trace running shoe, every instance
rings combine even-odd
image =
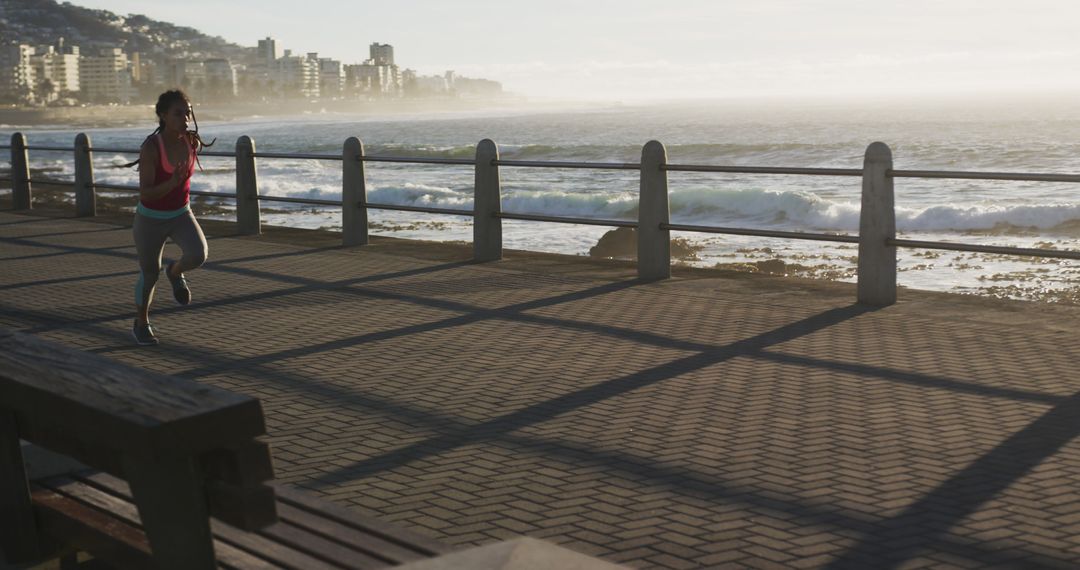
[[[143,346],[158,345],[159,341],[154,332],[149,322],[145,323],[141,323],[136,319],[133,326],[132,333],[135,340],[138,345]]]
[[[188,286],[185,278],[182,273],[177,277],[172,277],[171,272],[171,268],[177,261],[169,261],[166,266],[166,275],[171,285],[176,302],[180,305],[188,305],[191,300],[191,292]]]

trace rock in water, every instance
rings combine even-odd
[[[787,274],[787,267],[785,261],[778,259],[758,261],[753,264],[762,272],[773,274]]]
[[[589,250],[589,256],[598,258],[636,259],[637,247],[636,229],[621,227],[607,232],[600,239],[596,245]],[[671,240],[671,258],[682,260],[697,260],[696,253],[701,250],[703,246],[690,244],[685,238],[676,238]]]
[[[635,259],[637,250],[636,230],[632,228],[620,227],[605,233],[594,247],[590,248],[589,253],[590,257],[609,258]]]
[[[671,254],[673,258],[684,261],[695,261],[699,260],[696,253],[705,248],[703,245],[697,245],[690,243],[686,238],[679,237],[671,239]]]

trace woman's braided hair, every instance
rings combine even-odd
[[[164,128],[165,122],[163,117],[174,104],[180,102],[190,105],[190,98],[179,88],[166,91],[160,95],[155,106],[155,111],[159,119],[159,126],[151,133],[151,137],[161,132]],[[190,130],[185,134],[188,144],[194,149],[197,165],[202,169],[198,154],[205,147],[210,147],[216,142],[216,138],[209,143],[203,141],[198,131],[197,119],[193,108],[191,108],[191,115],[195,126],[194,130]],[[136,165],[141,161],[137,159],[133,162],[122,165],[122,167],[131,167]]]

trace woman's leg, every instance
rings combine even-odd
[[[172,264],[170,278],[177,278],[184,272],[198,268],[207,260],[208,248],[204,234],[193,213],[189,211],[184,214],[173,219],[174,223],[170,236],[173,242],[179,246],[182,252],[182,256],[180,260]]]
[[[199,267],[205,262],[207,255],[207,244],[201,228],[190,211],[174,219],[174,224],[171,230],[170,237],[182,249],[182,255],[180,259],[169,264],[166,268],[166,274],[172,287],[174,297],[179,305],[188,305],[191,300],[191,291],[184,276],[184,272]]]
[[[135,301],[137,312],[137,321],[141,323],[149,322],[148,313],[155,287],[161,268],[161,257],[164,244],[168,234],[168,220],[157,220],[136,213],[133,225],[134,241],[138,258],[139,274],[135,289]]]

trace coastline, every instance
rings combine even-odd
[[[603,108],[620,104],[612,102],[531,101],[523,98],[509,97],[486,99],[463,98],[459,99],[393,99],[364,101],[356,100],[251,102],[194,102],[195,113],[201,122],[225,122],[266,117],[293,117],[337,115],[362,118],[375,117],[398,118],[419,115],[450,115],[473,112],[508,112]],[[0,107],[0,129],[64,127],[77,128],[117,128],[143,126],[154,114],[152,102],[139,104],[117,105],[89,105],[73,107]]]

